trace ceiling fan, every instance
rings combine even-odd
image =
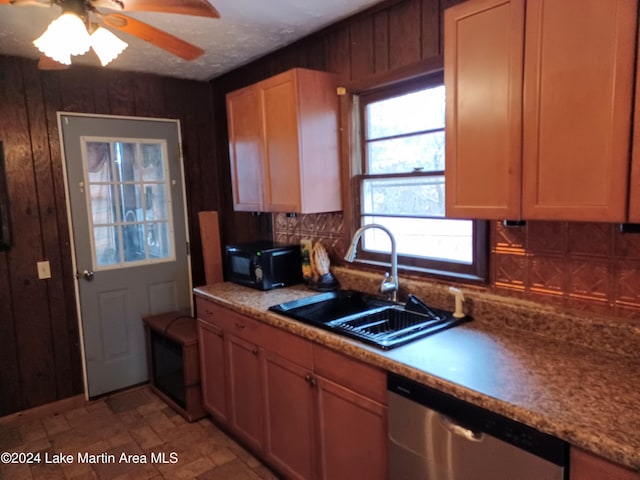
[[[116,58],[128,45],[112,33],[109,29],[115,29],[139,38],[186,60],[193,60],[205,53],[202,49],[164,31],[119,12],[155,12],[216,18],[220,17],[218,11],[206,0],[0,0],[0,5],[52,7],[56,6],[62,8],[62,13],[34,43],[43,54],[38,65],[41,70],[67,68],[71,61],[70,56],[85,54],[91,47],[96,52],[103,66]],[[72,36],[71,31],[77,32],[77,36]]]

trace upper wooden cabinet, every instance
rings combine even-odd
[[[338,100],[334,76],[328,73],[303,69],[293,69],[226,95],[234,209],[244,211],[315,213],[341,210],[341,195],[338,138]]]
[[[598,0],[470,0],[445,11],[445,83],[447,91],[446,183],[447,215],[451,217],[497,219],[531,219],[622,222],[627,220],[629,160],[637,14],[637,0],[602,2]]]

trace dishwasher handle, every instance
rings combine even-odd
[[[480,442],[484,439],[484,434],[479,431],[475,431],[462,426],[449,417],[444,415],[440,414],[439,419],[441,423],[447,430],[453,434],[464,438],[469,441],[474,442]]]

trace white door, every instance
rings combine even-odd
[[[185,197],[178,121],[58,113],[65,166],[76,275],[76,291],[79,307],[88,396],[92,397],[148,380],[145,340],[142,318],[147,315],[172,311],[192,314],[191,281],[185,208]]]

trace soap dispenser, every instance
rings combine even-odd
[[[458,318],[464,318],[465,316],[463,307],[463,303],[465,299],[462,290],[454,287],[450,287],[449,290],[455,297],[455,309],[453,313],[453,317]]]

